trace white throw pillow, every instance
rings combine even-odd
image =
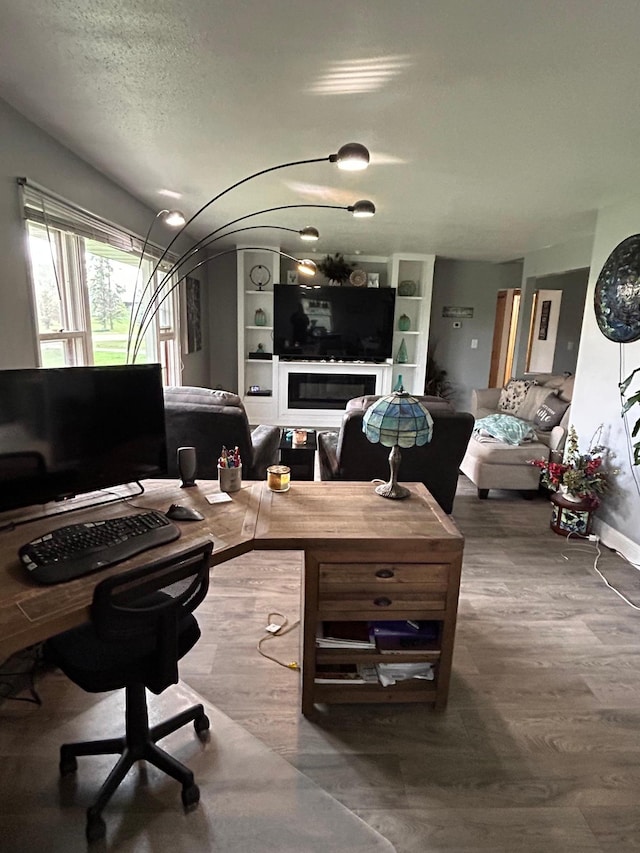
[[[500,411],[515,415],[520,407],[526,396],[529,387],[535,384],[535,380],[518,380],[512,378],[502,390],[500,396],[498,403],[498,407]]]

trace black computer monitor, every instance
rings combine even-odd
[[[0,511],[49,502],[166,473],[166,444],[161,367],[157,364],[145,365],[107,366],[0,370]]]

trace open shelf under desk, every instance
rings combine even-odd
[[[404,681],[385,687],[379,684],[371,683],[349,682],[324,684],[320,681],[314,682],[314,702],[319,703],[359,703],[374,702],[379,703],[385,701],[392,703],[400,702],[404,703],[411,702],[436,702],[438,697],[438,690],[437,681],[427,681],[414,679]]]
[[[382,663],[415,663],[422,662],[437,663],[441,655],[440,649],[385,652],[381,652],[375,649],[333,648],[332,649],[316,647],[316,665],[336,663],[365,663],[369,664]]]

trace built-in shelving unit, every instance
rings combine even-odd
[[[396,385],[400,374],[406,391],[416,394],[424,394],[427,359],[427,354],[435,256],[419,254],[394,254],[388,260],[388,277],[391,286],[396,288],[396,299],[392,387]],[[414,295],[402,296],[398,290],[400,283],[406,281],[414,281],[416,287]],[[399,330],[399,320],[402,315],[409,317],[410,326],[408,331]],[[407,362],[398,363],[398,355],[403,339],[407,353]]]
[[[350,373],[359,376],[364,372],[375,375],[376,394],[389,393],[401,375],[404,388],[415,395],[424,393],[435,255],[395,254],[386,259],[380,258],[370,259],[377,269],[386,261],[386,273],[380,276],[380,285],[398,288],[400,282],[410,280],[416,283],[415,294],[403,297],[396,289],[396,301],[392,358],[385,364],[366,365],[343,362],[288,362],[279,360],[277,356],[262,358],[251,357],[261,346],[266,354],[273,352],[273,305],[274,283],[280,281],[280,255],[277,247],[273,246],[261,250],[239,247],[237,255],[238,341],[238,391],[244,402],[251,424],[268,423],[284,426],[336,426],[340,424],[343,412],[335,409],[291,409],[287,401],[289,374],[296,373],[336,372],[344,376]],[[251,279],[251,272],[258,264],[266,267],[270,274],[268,283],[260,290]],[[408,361],[398,364],[398,352],[404,339]],[[402,315],[409,317],[409,330],[399,330],[399,320]],[[353,260],[366,271],[369,259],[355,256]],[[260,310],[264,325],[256,323],[256,313]]]
[[[237,254],[238,345],[238,393],[242,398],[251,423],[275,423],[276,374],[273,357],[273,302],[274,282],[279,281],[280,259],[278,247],[274,246],[259,250],[239,247]],[[269,280],[260,290],[251,278],[251,271],[259,266],[267,269]],[[270,358],[252,358],[250,354],[259,352],[259,344]],[[256,312],[262,312],[263,324],[256,323]],[[252,388],[260,390],[252,392]]]

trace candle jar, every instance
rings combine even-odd
[[[267,485],[270,490],[276,492],[285,492],[289,490],[290,486],[290,467],[283,465],[272,465],[267,468]]]
[[[305,445],[307,440],[307,431],[304,429],[294,429],[292,437],[292,445],[295,447],[299,447]]]

